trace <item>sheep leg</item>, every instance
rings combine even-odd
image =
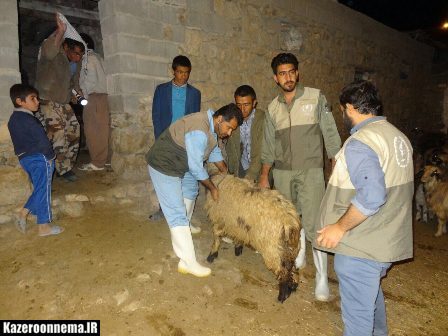
[[[240,256],[242,253],[243,249],[243,245],[235,245],[235,256]]]
[[[438,221],[438,226],[436,234],[435,232],[435,237],[439,237],[443,234],[443,230],[446,222],[445,219],[439,218]],[[446,228],[445,229],[446,231]]]
[[[419,205],[416,206],[416,211],[415,220],[417,221],[421,221],[422,217],[422,207]]]
[[[214,237],[214,241],[212,246],[211,251],[207,258],[207,260],[210,264],[211,263],[218,257],[218,252],[220,245],[221,240],[220,236],[215,234]]]

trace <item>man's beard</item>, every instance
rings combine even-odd
[[[223,134],[221,130],[221,122],[218,122],[217,129],[218,127],[217,132],[218,138],[222,139],[223,140],[224,140],[229,137],[228,136],[227,134]]]
[[[287,92],[291,92],[295,90],[297,82],[291,81],[289,81],[283,84],[278,83],[280,84],[279,85],[282,89],[283,91]],[[287,85],[292,84],[292,87],[291,88],[286,86],[287,84],[289,84]]]
[[[343,123],[347,131],[347,132],[351,133],[350,132],[353,127],[353,121],[347,114],[345,110],[343,112]]]

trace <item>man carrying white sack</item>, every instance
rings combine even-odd
[[[55,169],[58,175],[70,182],[76,181],[77,177],[72,170],[76,160],[79,148],[80,128],[75,115],[69,103],[73,95],[72,90],[80,91],[78,79],[81,68],[81,60],[85,51],[85,43],[62,14],[56,13],[57,30],[43,42],[38,57],[36,79],[36,87],[40,94],[40,109],[36,114],[43,124],[48,137],[52,143],[55,154]]]

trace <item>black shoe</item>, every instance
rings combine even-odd
[[[161,209],[159,209],[159,210],[152,214],[148,217],[150,221],[158,221],[164,219],[164,215]]]
[[[60,175],[63,178],[68,182],[74,182],[78,180],[78,177],[74,174],[72,170],[69,171],[64,174]]]

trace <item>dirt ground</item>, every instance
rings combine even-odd
[[[37,237],[35,225],[24,236],[11,225],[0,225],[0,319],[100,319],[102,335],[286,335],[341,335],[342,331],[337,283],[337,279],[333,271],[333,257],[330,258],[330,285],[333,299],[327,303],[315,302],[313,293],[314,269],[309,245],[307,253],[308,266],[299,272],[301,280],[298,290],[282,304],[277,302],[277,285],[273,275],[265,267],[260,255],[246,248],[241,257],[235,257],[232,245],[223,243],[217,260],[211,265],[212,275],[204,279],[177,273],[177,259],[172,252],[168,227],[164,221],[152,223],[148,221],[146,211],[133,205],[113,206],[98,203],[91,206],[82,218],[60,218],[56,223],[65,227],[65,232],[57,237]],[[386,300],[390,335],[448,335],[448,235],[434,239],[435,225],[433,221],[429,224],[415,223],[415,259],[392,267],[382,284]],[[55,181],[55,193],[83,193],[88,195],[88,190],[104,190],[114,181],[112,172],[79,173],[81,180],[74,184]],[[204,231],[194,238],[198,259],[204,262],[212,242],[211,231],[199,201],[192,220]]]

